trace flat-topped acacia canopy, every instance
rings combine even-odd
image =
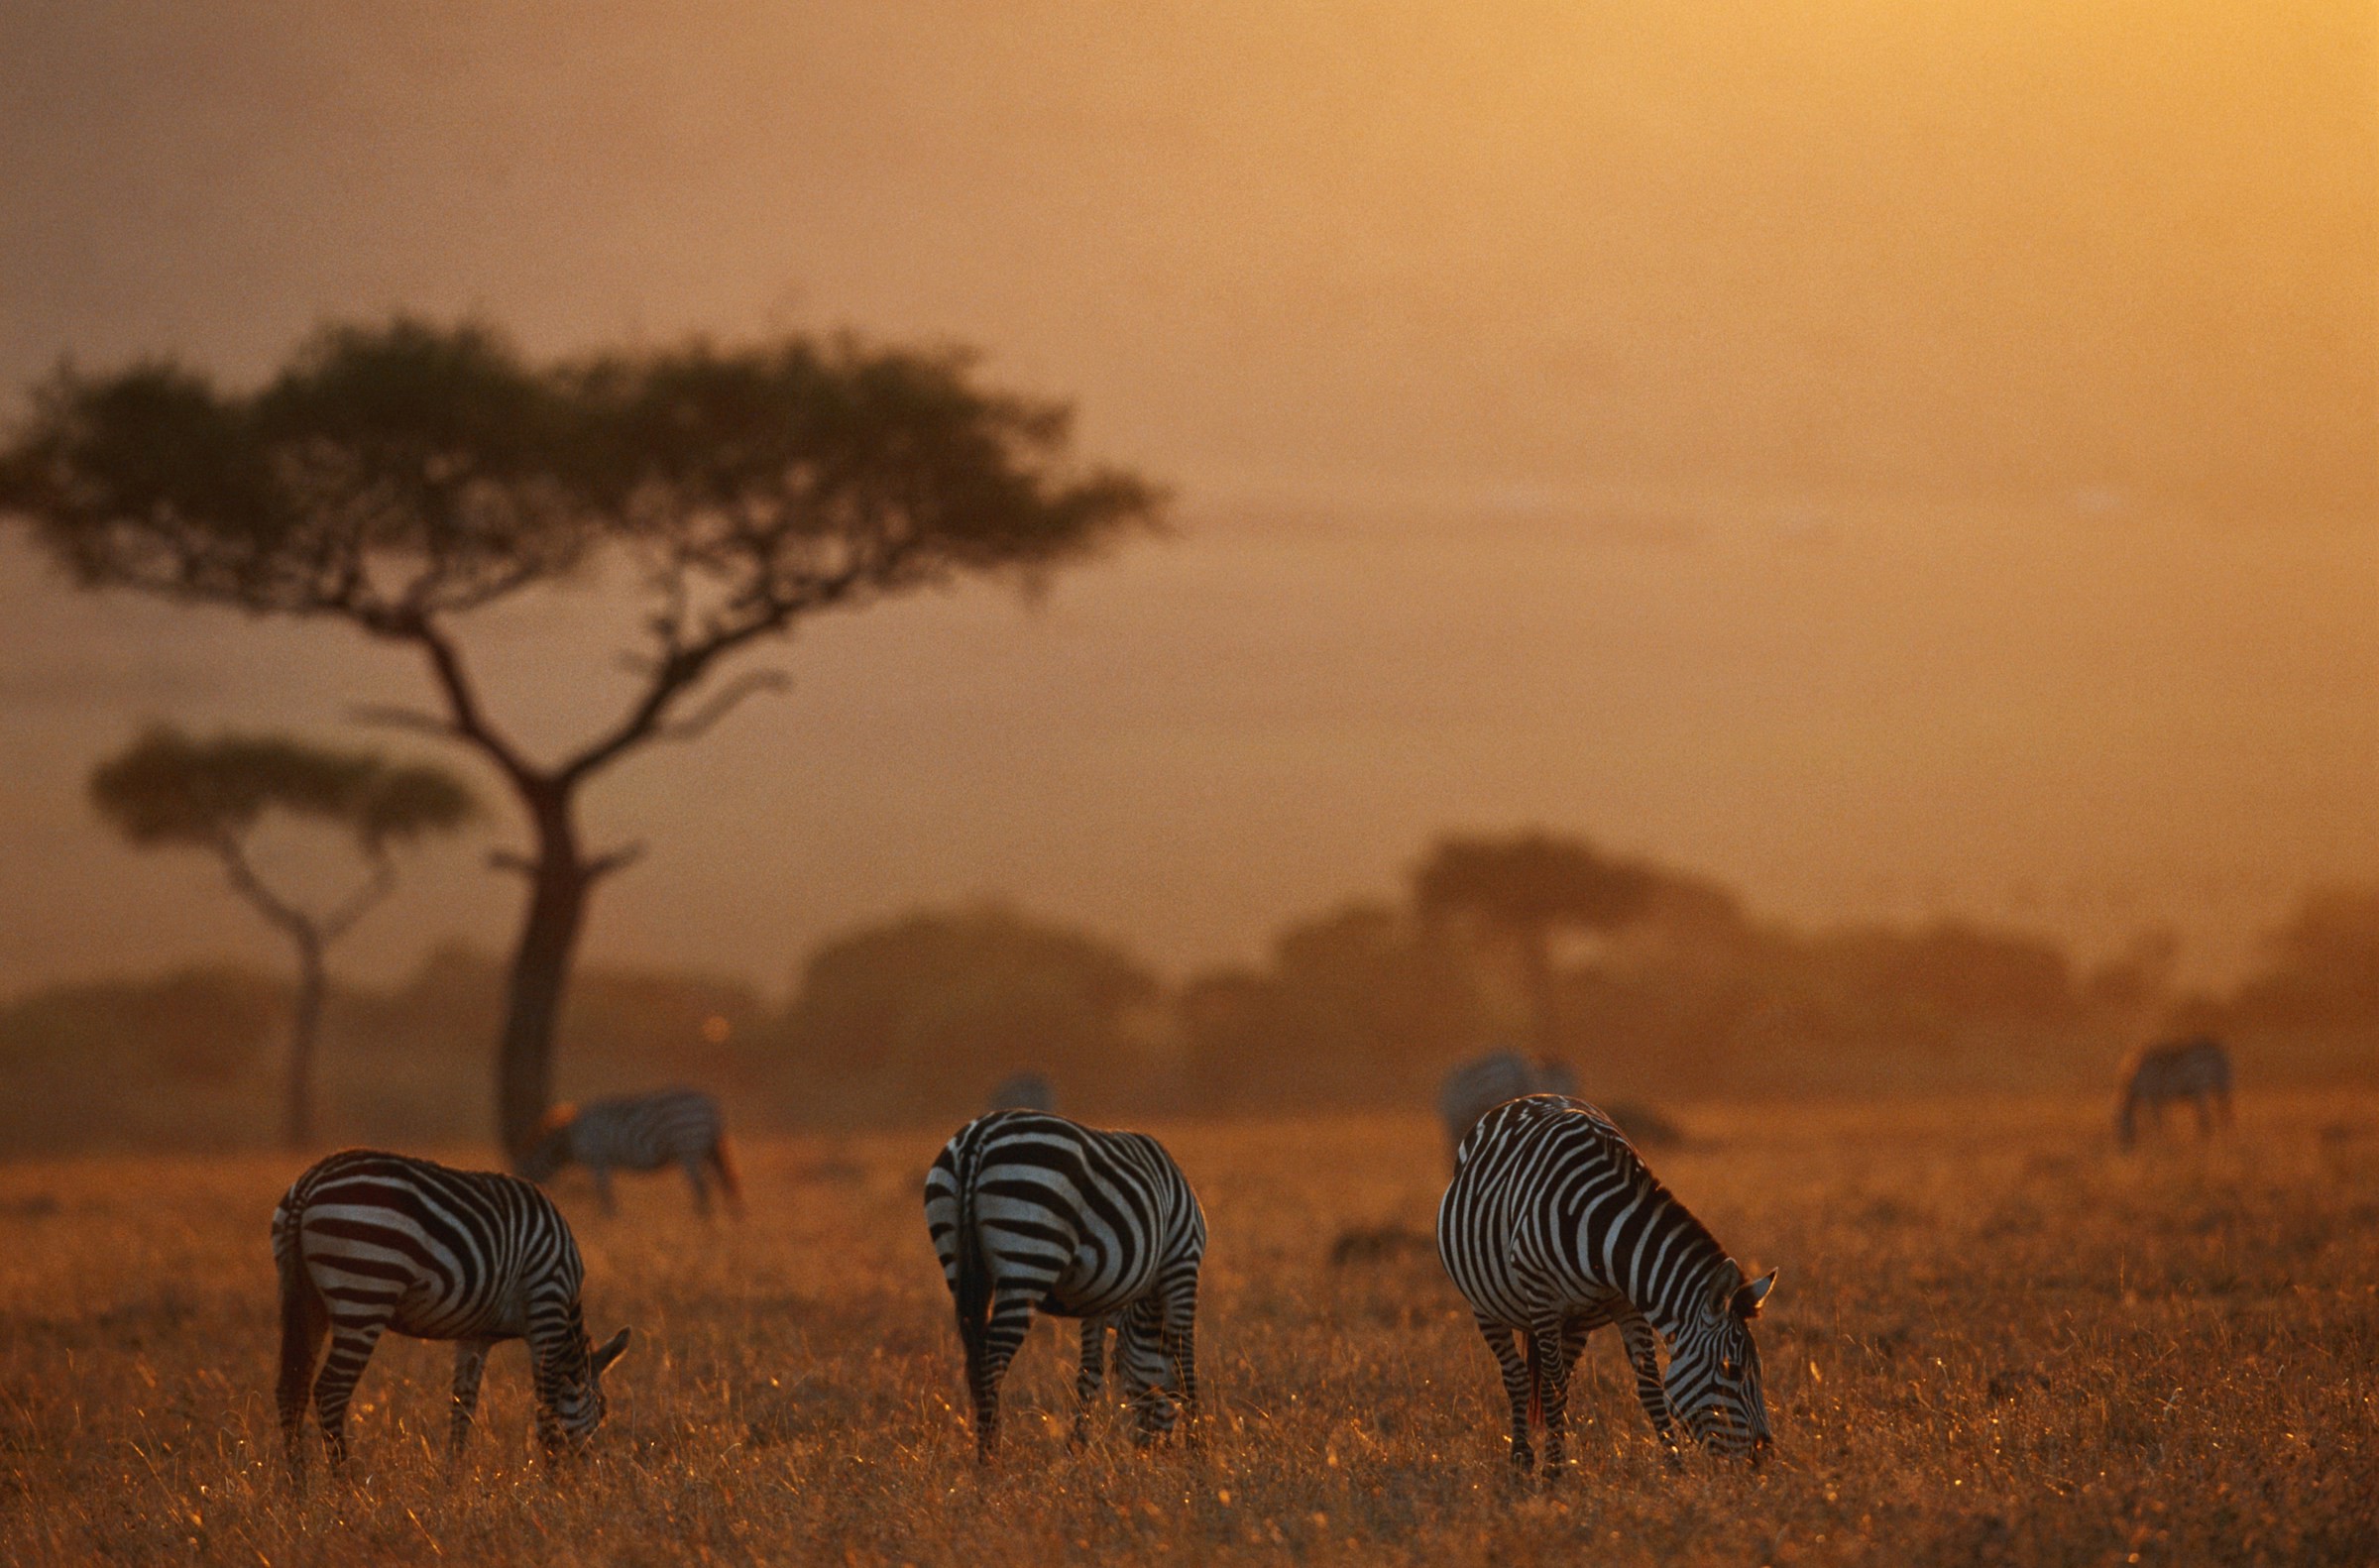
[[[590,887],[633,852],[588,853],[575,824],[576,788],[609,763],[654,740],[696,737],[744,696],[783,683],[773,671],[714,682],[734,654],[817,612],[984,573],[1031,581],[1157,520],[1161,494],[1131,473],[1072,463],[1067,406],[984,388],[967,353],[875,346],[850,336],[619,351],[533,365],[489,327],[399,320],[324,328],[258,390],[227,392],[206,376],[162,360],[96,376],[63,367],[35,392],[32,414],[0,453],[0,502],[81,583],[271,615],[333,618],[422,650],[444,704],[442,714],[376,714],[467,743],[499,769],[522,806],[536,848],[513,862],[531,881],[499,1055],[499,1126],[517,1153],[549,1101],[552,1033]],[[626,659],[636,682],[619,715],[559,759],[528,757],[481,701],[456,624],[461,616],[534,587],[563,583],[599,555],[627,562],[642,605]]]

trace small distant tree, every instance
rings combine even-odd
[[[1540,1051],[1552,1048],[1554,1031],[1553,942],[1561,932],[1604,932],[1635,922],[1650,908],[1660,880],[1648,866],[1605,856],[1582,840],[1531,832],[1497,838],[1449,837],[1439,840],[1414,876],[1414,904],[1424,920],[1466,917],[1511,944],[1518,955],[1535,1046]]]
[[[88,785],[94,806],[127,840],[138,847],[176,846],[205,849],[220,860],[234,889],[291,942],[299,967],[292,1017],[283,1138],[293,1150],[311,1141],[312,1087],[328,950],[395,888],[393,850],[432,835],[453,833],[476,815],[477,803],[464,783],[434,766],[394,764],[374,753],[326,750],[289,737],[226,735],[202,741],[161,727],[94,770]],[[259,825],[274,814],[337,829],[351,838],[368,870],[363,883],[327,910],[312,910],[268,884],[255,867],[249,847]]]
[[[725,671],[813,615],[980,575],[1035,583],[1157,515],[1160,494],[1130,473],[1071,462],[1068,407],[982,387],[964,351],[900,349],[797,336],[732,348],[702,343],[532,365],[487,328],[399,321],[324,329],[261,390],[226,393],[205,377],[164,361],[92,377],[66,367],[36,391],[32,416],[0,454],[0,513],[14,513],[81,583],[264,615],[338,621],[422,657],[438,710],[375,715],[467,745],[500,774],[519,806],[531,851],[500,858],[529,882],[495,1063],[499,1133],[516,1159],[551,1099],[554,1034],[593,889],[637,851],[587,845],[578,820],[581,791],[601,773],[650,745],[698,737],[746,696],[786,684],[779,671]],[[616,714],[554,758],[538,758],[483,700],[463,626],[473,613],[542,588],[595,579],[600,568],[638,600],[622,659],[629,687]]]

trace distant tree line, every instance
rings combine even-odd
[[[1018,1069],[1047,1073],[1068,1108],[1094,1118],[1426,1106],[1444,1068],[1475,1051],[1533,1038],[1574,1064],[1588,1093],[1609,1099],[2108,1088],[2121,1056],[2150,1034],[2212,1029],[2233,1041],[2247,1082],[2379,1081],[2379,887],[2314,891],[2271,939],[2262,965],[2228,996],[2181,995],[2171,983],[2172,940],[2152,933],[2106,962],[2083,969],[2052,941],[1959,922],[1805,931],[1754,918],[1719,884],[1648,863],[1627,867],[1640,889],[1623,921],[1565,922],[1537,958],[1499,921],[1449,915],[1426,873],[1446,860],[1443,843],[1424,858],[1405,899],[1349,903],[1290,923],[1257,963],[1213,969],[1170,985],[1118,944],[997,904],[920,912],[826,941],[803,963],[781,1008],[739,978],[601,964],[586,967],[562,1012],[559,1092],[572,1097],[682,1080],[714,1087],[746,1124],[837,1128],[945,1122],[977,1111],[994,1085]],[[201,968],[161,977],[50,988],[0,1007],[0,1154],[108,1144],[227,1147],[271,1137],[290,986],[237,969]],[[416,1144],[483,1140],[484,1040],[504,1009],[508,968],[494,956],[448,948],[390,990],[332,985],[323,1019],[322,1119],[336,1137]]]

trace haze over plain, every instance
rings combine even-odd
[[[263,374],[317,320],[404,309],[485,314],[536,352],[803,324],[978,344],[997,380],[1078,400],[1082,446],[1177,485],[1179,534],[1064,578],[1037,611],[977,589],[817,624],[779,657],[799,684],[697,746],[641,760],[591,801],[600,832],[653,850],[599,903],[590,952],[780,977],[817,937],[914,904],[996,893],[1118,936],[1170,967],[1248,952],[1285,917],[1395,884],[1431,832],[1539,822],[1713,874],[1801,921],[1955,913],[2039,927],[2094,952],[2150,923],[2179,928],[2194,971],[2222,976],[2308,882],[2379,876],[2379,22],[2368,5],[1993,5],[1356,6],[815,5],[19,7],[0,24],[0,385],[166,349],[239,379]],[[337,729],[352,703],[417,693],[411,662],[341,634],[71,595],[12,541],[0,546],[0,987],[228,952],[273,960],[199,859],[138,858],[111,843],[82,802],[83,771],[145,720]],[[509,615],[491,648],[502,709],[556,745],[602,712],[603,599],[581,594]],[[463,849],[437,856],[348,957],[385,974],[447,935],[502,942],[517,891]]]

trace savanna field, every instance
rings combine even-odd
[[[1511,1482],[1493,1365],[1426,1242],[1444,1159],[1428,1120],[1366,1117],[1156,1127],[1199,1189],[1212,1231],[1198,1325],[1206,1441],[1138,1451],[1117,1405],[1087,1451],[1069,1453],[1073,1333],[1038,1323],[1008,1384],[1011,1423],[996,1467],[973,1465],[949,1305],[921,1219],[920,1178],[944,1133],[745,1141],[746,1218],[700,1223],[675,1176],[624,1181],[621,1216],[601,1217],[582,1178],[558,1188],[588,1258],[588,1324],[599,1337],[624,1321],[640,1337],[607,1382],[612,1414],[589,1461],[557,1471],[532,1454],[525,1351],[499,1348],[463,1474],[442,1464],[449,1347],[387,1338],[359,1389],[352,1473],[294,1498],[283,1483],[271,1392],[278,1333],[266,1221],[298,1161],[283,1157],[78,1159],[0,1167],[0,1557],[14,1563],[749,1562],[1303,1561],[1390,1562],[2362,1562],[2379,1559],[2379,1096],[2246,1097],[2235,1132],[2208,1147],[2182,1132],[2132,1157],[2115,1154],[2099,1101],[1687,1107],[1685,1148],[1651,1152],[1653,1167],[1747,1266],[1783,1270],[1758,1331],[1779,1454],[1759,1475],[1694,1454],[1672,1470],[1651,1440],[1611,1333],[1596,1336],[1572,1395],[1574,1472],[1555,1493]]]

